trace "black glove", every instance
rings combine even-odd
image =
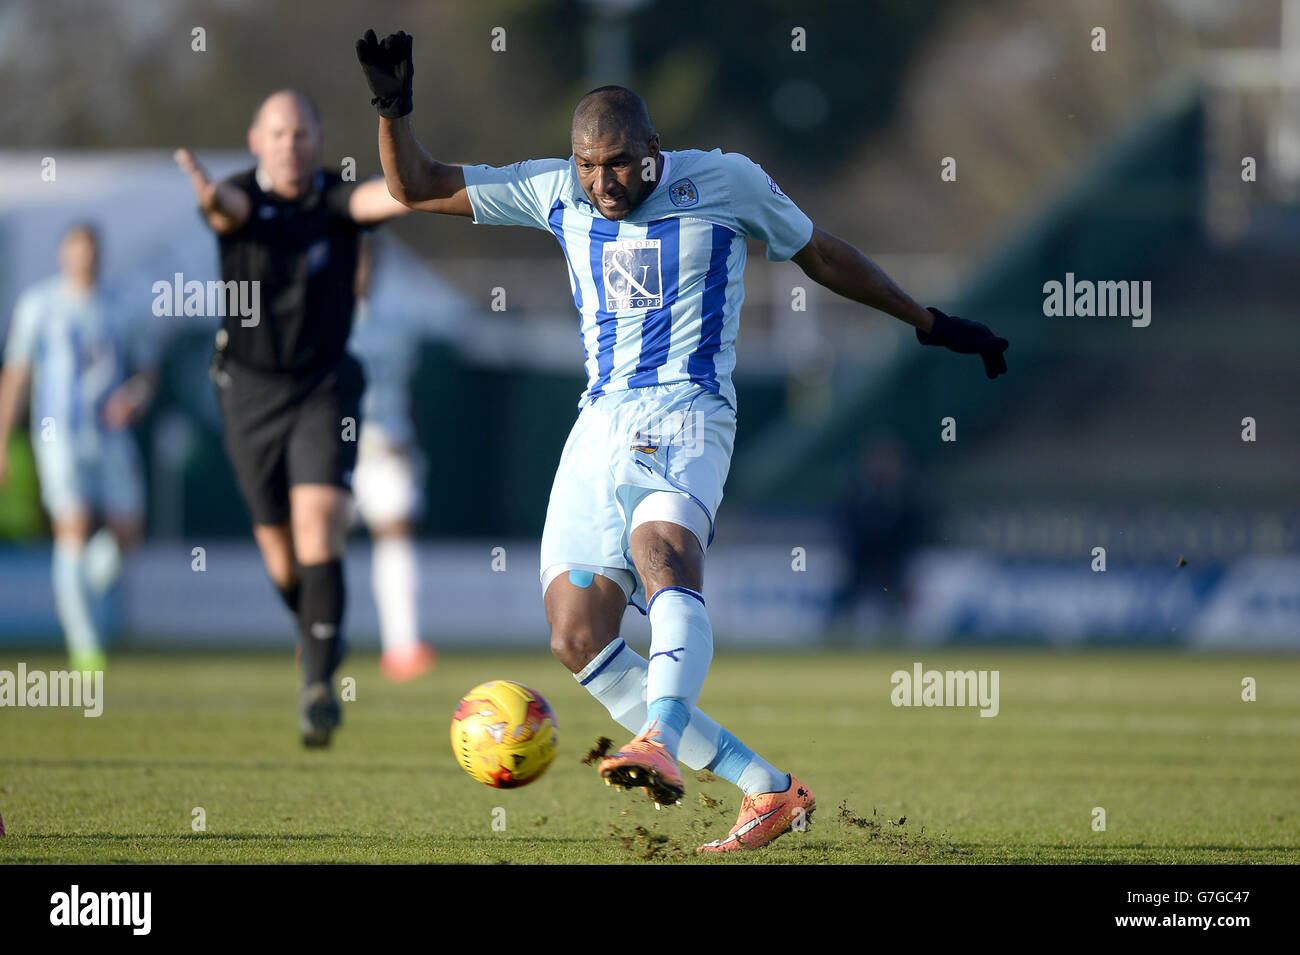
[[[404,32],[389,35],[380,41],[372,29],[356,42],[356,52],[369,86],[374,95],[371,102],[377,109],[380,116],[395,119],[409,114],[413,108],[412,85],[413,72],[412,51],[412,37]]]
[[[978,354],[982,357],[988,378],[992,379],[1007,371],[1007,365],[1003,354],[1010,344],[1006,339],[995,336],[988,327],[980,323],[950,316],[935,308],[929,306],[928,310],[934,317],[933,326],[928,336],[916,328],[917,340],[924,345],[941,345],[961,354]]]

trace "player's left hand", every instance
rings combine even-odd
[[[961,354],[978,354],[982,357],[988,378],[992,379],[1007,372],[1007,365],[1003,354],[1010,345],[1005,338],[998,337],[986,326],[980,323],[948,315],[930,306],[927,310],[935,317],[931,331],[926,335],[918,328],[916,332],[918,340],[922,345],[941,345]]]
[[[103,426],[112,431],[122,430],[134,424],[142,414],[144,404],[129,383],[120,386],[108,395],[102,409]]]

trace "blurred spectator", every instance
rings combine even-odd
[[[869,442],[860,453],[835,513],[835,529],[844,558],[844,575],[831,600],[825,625],[828,630],[851,625],[860,603],[865,602],[881,615],[887,625],[897,623],[907,599],[902,587],[906,559],[920,541],[924,525],[921,497],[904,448],[891,435]]]

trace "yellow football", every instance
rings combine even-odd
[[[473,778],[493,788],[516,788],[532,782],[543,774],[555,757],[558,744],[558,722],[549,704],[539,693],[524,685],[513,681],[497,680],[478,685],[462,698],[451,721],[450,733],[453,752],[463,769]]]

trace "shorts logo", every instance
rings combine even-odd
[[[698,192],[692,181],[686,177],[673,183],[670,187],[669,193],[670,199],[675,206],[685,208],[696,205],[699,200]]]
[[[629,309],[655,309],[661,307],[663,300],[661,278],[660,239],[635,239],[607,242],[603,249],[603,273],[605,289],[606,309],[611,312]]]
[[[658,450],[661,440],[658,435],[645,432],[638,429],[634,435],[631,449],[638,452],[653,454]]]
[[[679,450],[685,457],[692,458],[701,456],[705,449],[704,413],[697,410],[684,411],[676,410],[653,416],[651,420],[634,430],[630,444],[631,450],[646,454],[655,455],[662,447],[670,447]],[[644,464],[643,459],[638,458],[637,463]]]
[[[766,177],[772,192],[776,195],[785,198],[784,194],[771,176],[767,175]]]

